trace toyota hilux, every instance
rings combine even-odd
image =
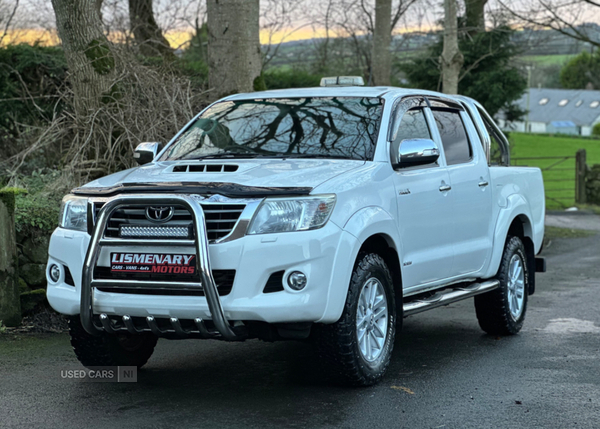
[[[481,104],[470,98],[419,90],[384,87],[342,86],[344,79],[324,80],[323,87],[267,91],[233,95],[215,102],[192,119],[168,144],[141,143],[133,154],[140,166],[97,179],[74,190],[63,199],[59,225],[50,239],[47,298],[54,309],[68,316],[71,342],[78,359],[86,366],[145,365],[160,337],[175,339],[193,338],[238,341],[256,338],[271,341],[289,339],[313,341],[329,374],[351,385],[369,385],[382,378],[390,361],[395,337],[405,317],[473,296],[479,326],[490,335],[515,335],[523,326],[529,297],[535,291],[535,273],[546,269],[544,259],[537,256],[543,243],[545,203],[542,176],[538,168],[510,166],[510,144]]]

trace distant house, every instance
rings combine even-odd
[[[513,131],[537,133],[557,133],[587,136],[591,135],[592,128],[595,124],[600,122],[600,91],[594,90],[570,90],[558,89],[530,88],[529,94],[525,93],[517,103],[524,111],[528,112],[521,121],[507,122],[503,119],[499,119],[499,124],[505,131]]]

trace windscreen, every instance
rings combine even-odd
[[[183,160],[225,157],[233,158],[256,157],[280,157],[333,158],[371,160],[374,153],[383,105],[380,98],[350,97],[308,97],[302,98],[241,100],[220,102],[210,107],[168,147],[161,160]]]

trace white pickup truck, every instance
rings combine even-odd
[[[546,270],[543,258],[536,258],[543,243],[545,203],[542,176],[539,168],[509,167],[508,141],[480,105],[472,99],[433,92],[386,87],[339,86],[343,79],[333,79],[334,86],[315,88],[282,90],[233,95],[212,104],[186,125],[163,149],[159,143],[141,143],[134,155],[141,166],[104,177],[73,190],[63,201],[59,226],[53,233],[49,249],[47,297],[54,310],[69,316],[72,345],[83,366],[144,365],[152,354],[158,337],[240,340],[312,339],[332,376],[352,385],[369,385],[381,379],[390,361],[395,337],[404,317],[473,296],[480,327],[491,335],[513,335],[522,328],[529,296],[535,291],[535,272]]]

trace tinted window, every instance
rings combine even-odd
[[[472,157],[472,151],[468,139],[465,127],[458,111],[450,110],[434,110],[433,113],[441,136],[447,164],[451,165],[468,162]]]
[[[161,160],[193,159],[231,153],[241,156],[288,157],[298,156],[307,157],[336,157],[369,160],[373,157],[383,105],[380,98],[340,97],[313,97],[309,98],[263,99],[219,102],[210,108],[168,148]]]
[[[398,150],[402,140],[409,139],[414,139],[418,138],[431,139],[431,137],[424,113],[422,109],[416,109],[407,111],[402,118],[398,131],[397,136],[391,146],[391,158],[393,163],[397,163],[397,158]]]

